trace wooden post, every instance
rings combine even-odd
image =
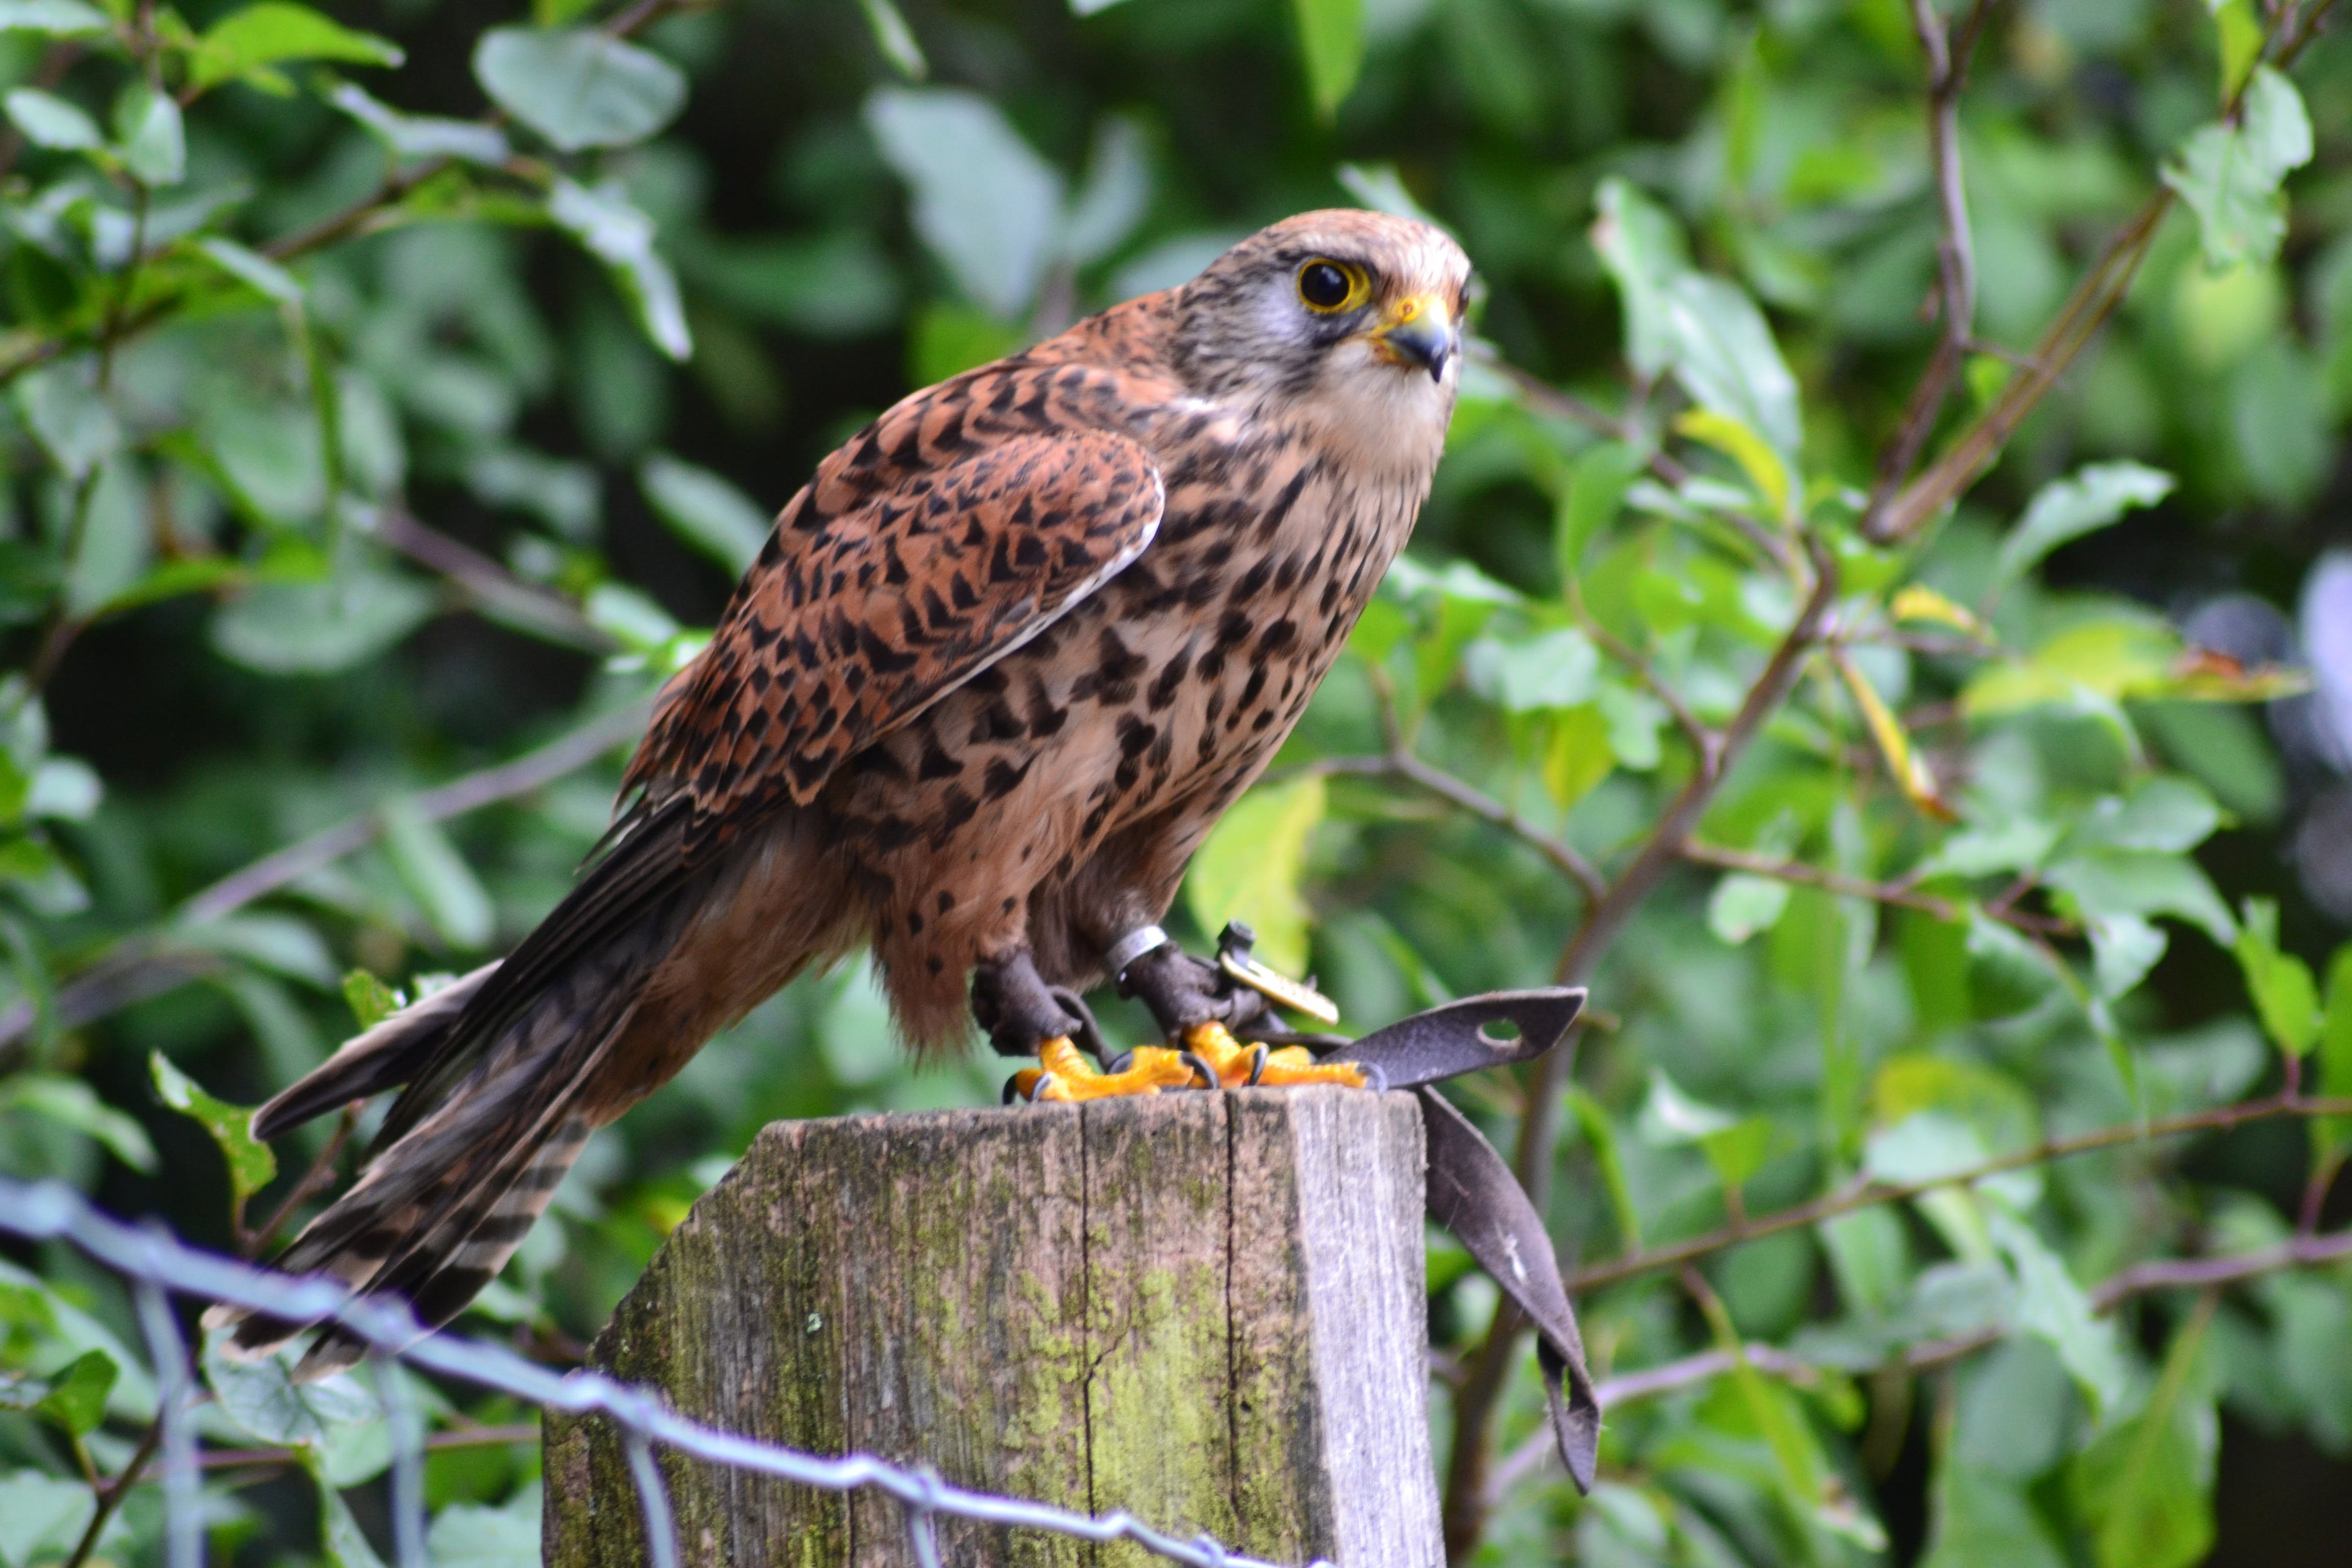
[[[1207,1531],[1228,1549],[1283,1563],[1326,1557],[1343,1568],[1439,1568],[1444,1561],[1427,1418],[1423,1131],[1411,1096],[1310,1087],[774,1124],[673,1234],[594,1345],[591,1361],[624,1379],[656,1386],[681,1414],[747,1435],[829,1455],[856,1451],[937,1468],[948,1481],[1094,1513],[1123,1510],[1182,1540]],[[900,1509],[884,1496],[826,1494],[663,1454],[685,1564],[760,1568],[912,1564]],[[551,1568],[632,1568],[646,1561],[627,1469],[608,1423],[548,1415],[545,1560]],[[947,1563],[1141,1568],[1142,1550],[941,1520],[938,1537]]]

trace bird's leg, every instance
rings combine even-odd
[[[1182,1058],[1192,1058],[1217,1088],[1328,1083],[1364,1088],[1368,1080],[1361,1068],[1348,1064],[1319,1064],[1303,1045],[1275,1048],[1237,1037],[1251,1026],[1276,1022],[1265,995],[1236,984],[1217,966],[1185,953],[1172,942],[1165,942],[1131,960],[1118,976],[1122,992],[1143,1001],[1170,1039],[1182,1042]]]
[[[1070,1036],[1082,1023],[1063,1007],[1037,973],[1031,953],[1024,948],[998,960],[984,962],[975,969],[972,992],[973,1014],[1001,1055],[1037,1055],[1041,1066],[1015,1073],[1006,1094],[1028,1100],[1075,1100],[1154,1092],[1191,1082],[1196,1075],[1176,1049],[1139,1047],[1121,1071],[1105,1072],[1078,1049]]]

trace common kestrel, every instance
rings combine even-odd
[[[505,1263],[590,1134],[671,1078],[704,1042],[799,973],[869,943],[903,1032],[919,1048],[956,1039],[975,1013],[1001,1050],[1040,1055],[1023,1089],[1055,1100],[1192,1083],[1362,1081],[1356,1069],[1235,1042],[1256,1004],[1159,932],[1189,858],[1290,731],[1412,526],[1438,462],[1455,395],[1468,260],[1450,238],[1425,224],[1367,212],[1319,211],[1284,220],[1238,244],[1187,285],[1125,303],[1022,353],[910,395],[826,458],[785,508],[703,653],[668,684],[625,780],[625,810],[573,890],[515,952],[368,1031],[255,1115],[261,1138],[357,1099],[404,1085],[356,1184],[299,1235],[278,1264],[408,1298],[427,1323],[453,1317]],[[1105,1072],[1071,1045],[1082,1012],[1063,999],[1108,976],[1145,999],[1177,1045]],[[249,1349],[284,1339],[291,1325],[252,1319],[236,1336]],[[311,1352],[311,1371],[349,1361],[356,1348],[331,1334]]]

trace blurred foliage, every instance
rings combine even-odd
[[[1339,999],[1356,1029],[1469,991],[1589,977],[1597,1006],[1572,1074],[1461,1085],[1462,1102],[1543,1176],[1598,1374],[1663,1373],[1613,1407],[1591,1499],[1547,1468],[1530,1358],[1482,1356],[1495,1291],[1433,1236],[1439,1435],[1458,1551],[1477,1563],[2180,1566],[2213,1544],[2219,1413],[2352,1453],[2352,1272],[2333,1185],[2352,1127],[2299,1095],[2352,1093],[2352,955],[2327,877],[2347,859],[2334,770],[2352,763],[2352,616],[2337,540],[2352,497],[2352,31],[2309,0],[739,0],[716,7],[538,0],[526,16],[403,0],[345,6],[0,0],[0,606],[12,672],[0,690],[0,1170],[67,1180],[214,1246],[254,1252],[299,1217],[352,1146],[352,1119],[258,1150],[237,1116],[364,1025],[517,940],[597,837],[639,702],[695,649],[772,512],[822,453],[899,395],[1193,270],[1263,221],[1349,200],[1433,215],[1477,262],[1481,353],[1420,531],[1269,781],[1212,839],[1173,920],[1192,943],[1238,912]],[[468,1328],[572,1356],[684,1210],[770,1119],[992,1100],[1003,1065],[982,1055],[913,1071],[861,966],[795,984],[595,1142]],[[0,1563],[56,1563],[87,1533],[108,1562],[160,1561],[155,1489],[110,1495],[156,1406],[123,1290],[60,1252],[0,1259]],[[308,1387],[210,1361],[213,1543],[246,1563],[376,1563],[388,1431],[369,1374]],[[408,1379],[432,1426],[433,1562],[535,1562],[537,1450],[523,1413]],[[1965,58],[1939,198],[1925,36]]]

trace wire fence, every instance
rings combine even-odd
[[[332,1280],[279,1275],[190,1247],[163,1231],[129,1225],[99,1212],[73,1189],[53,1182],[28,1184],[0,1176],[0,1234],[68,1243],[133,1285],[138,1321],[158,1382],[166,1568],[201,1568],[204,1547],[194,1409],[202,1395],[170,1297],[220,1302],[295,1321],[333,1321],[369,1343],[373,1353],[566,1414],[600,1414],[615,1423],[642,1512],[652,1568],[678,1568],[678,1548],[667,1495],[655,1456],[656,1443],[708,1462],[829,1491],[873,1489],[899,1502],[913,1560],[922,1568],[940,1568],[934,1522],[942,1516],[1101,1543],[1129,1542],[1162,1560],[1198,1568],[1278,1568],[1227,1550],[1207,1535],[1181,1542],[1119,1510],[1099,1517],[950,1485],[935,1473],[856,1454],[827,1458],[697,1424],[668,1410],[653,1394],[587,1370],[560,1374],[505,1349],[424,1330],[403,1302],[358,1297]],[[423,1467],[425,1423],[397,1377],[378,1378],[394,1441],[390,1497],[395,1568],[425,1568]]]

